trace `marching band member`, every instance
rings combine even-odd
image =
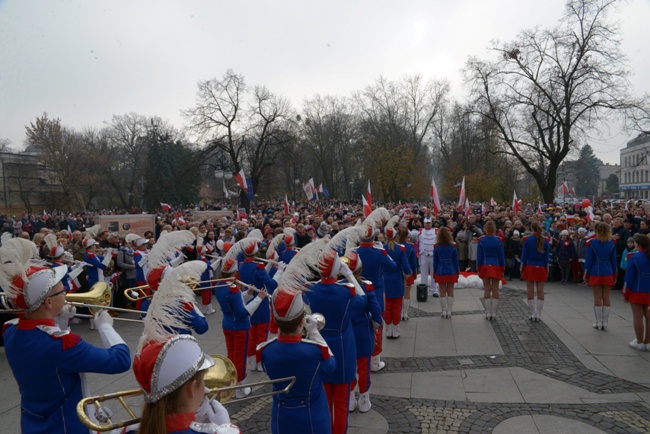
[[[87,387],[83,373],[92,372],[111,374],[121,373],[129,370],[130,360],[129,349],[112,327],[113,321],[105,310],[95,314],[95,325],[106,350],[89,344],[67,329],[69,319],[74,316],[76,310],[65,305],[65,289],[61,281],[67,272],[65,267],[48,268],[29,265],[34,247],[33,243],[20,239],[11,239],[0,248],[0,285],[14,301],[14,305],[25,310],[25,317],[5,323],[3,333],[7,358],[21,392],[21,431],[26,434],[65,432],[87,434],[88,430],[80,421],[76,414],[77,403],[82,399],[82,390]]]
[[[296,254],[295,245],[295,235],[291,234],[286,234],[284,237],[284,242],[287,248],[281,253],[280,260],[286,264],[289,264],[290,262]]]
[[[99,281],[103,281],[103,273],[100,278],[100,270],[103,270],[107,268],[112,258],[109,248],[104,256],[96,256],[95,253],[96,247],[99,243],[95,240],[91,238],[88,238],[83,241],[83,247],[85,248],[85,252],[83,260],[86,264],[87,278],[87,283],[90,288]]]
[[[401,227],[398,234],[399,240],[398,238],[399,243],[405,246],[407,251],[407,255],[412,274],[405,279],[405,294],[402,305],[402,314],[401,319],[405,321],[409,321],[409,317],[408,313],[410,304],[411,290],[417,276],[419,264],[415,248],[409,239],[409,231]]]
[[[549,243],[543,238],[543,229],[539,223],[533,222],[531,226],[533,234],[522,239],[523,246],[521,260],[521,277],[526,280],[528,305],[531,313],[530,320],[539,322],[544,303],[544,283],[547,279],[549,259]],[[537,300],[535,300],[535,288],[537,291]]]
[[[484,225],[485,234],[479,238],[477,253],[477,264],[479,275],[483,279],[486,319],[491,320],[496,319],[496,315],[499,299],[499,283],[503,277],[505,266],[505,255],[503,242],[495,235],[496,231],[496,225],[491,219]]]
[[[240,432],[236,426],[231,424],[228,412],[218,401],[207,399],[204,379],[206,371],[216,363],[209,355],[204,354],[196,340],[189,335],[172,335],[146,341],[140,347],[133,362],[133,369],[136,379],[144,393],[145,403],[138,433],[143,434],[190,434],[195,433],[236,434]]]
[[[618,271],[618,262],[616,256],[616,247],[612,238],[610,226],[603,222],[597,222],[595,226],[596,238],[590,239],[587,243],[585,266],[585,273],[588,284],[592,287],[594,299],[594,310],[596,322],[592,327],[597,329],[606,330],[608,326],[608,321],[610,310],[610,294],[611,288],[616,282]]]
[[[424,218],[424,228],[419,231],[419,247],[420,259],[421,283],[428,286],[429,275],[433,278],[434,276],[433,263],[433,254],[434,246],[436,242],[438,229],[432,227],[432,222],[431,217],[428,216]],[[432,296],[436,298],[439,297],[439,290],[434,280],[432,282],[430,292]]]
[[[378,302],[382,313],[385,310],[384,297],[384,272],[389,271],[396,271],[398,266],[383,248],[377,248],[373,242],[374,230],[372,226],[366,225],[362,227],[363,234],[361,236],[357,252],[364,266],[364,278],[372,282]],[[380,360],[380,354],[382,350],[382,337],[383,339],[382,327],[379,327],[376,332],[375,341],[375,348],[371,362],[371,370],[374,372],[381,370],[386,364]]]
[[[433,259],[434,280],[439,285],[440,291],[440,295],[439,299],[443,318],[450,318],[454,300],[453,286],[458,282],[459,271],[458,252],[449,229],[441,227],[437,235],[437,244],[435,245]]]
[[[254,299],[252,288],[243,292],[232,282],[223,281],[217,283],[214,290],[215,295],[223,313],[222,328],[226,344],[228,358],[232,361],[236,368],[238,377],[238,384],[242,385],[247,375],[247,353],[251,323],[250,316],[255,312],[267,295],[266,290],[262,289]],[[234,277],[237,272],[238,267],[236,259],[230,257],[222,263],[222,278]],[[242,387],[235,392],[235,398],[243,398],[252,392],[250,387]]]
[[[137,286],[143,286],[147,285],[146,279],[149,273],[149,268],[147,264],[148,246],[148,239],[144,238],[140,238],[135,241],[136,249],[134,253],[134,259],[136,267],[136,282]],[[136,304],[136,309],[141,310],[142,301],[138,301]],[[148,295],[152,295],[150,288],[146,288],[144,292]]]
[[[65,287],[66,291],[70,291],[70,277],[67,273],[72,270],[64,262],[65,249],[60,245],[59,245],[55,235],[51,233],[45,236],[44,241],[47,248],[48,255],[51,259],[51,268],[60,267],[66,267],[66,274],[61,281]]]
[[[405,289],[404,288],[405,278],[412,273],[408,259],[406,247],[395,242],[398,231],[395,226],[399,220],[399,214],[389,220],[385,228],[384,233],[387,243],[383,245],[384,249],[397,265],[397,269],[394,271],[387,270],[384,274],[385,294],[385,304],[384,317],[387,329],[387,338],[392,339],[398,339],[400,336],[399,325],[401,320],[402,304]]]
[[[271,434],[328,434],[333,433],[327,395],[324,386],[324,377],[333,372],[337,363],[326,342],[318,331],[316,322],[311,316],[306,316],[302,292],[280,286],[273,294],[273,314],[279,328],[279,336],[261,344],[256,349],[264,369],[271,380],[295,375],[296,381],[287,394],[274,394],[271,421]],[[280,390],[287,385],[283,383],[274,383],[273,390]],[[303,327],[306,331],[306,338],[302,338]]]

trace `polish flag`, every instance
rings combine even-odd
[[[247,191],[246,177],[245,174],[243,167],[242,167],[240,171],[235,175],[235,179],[242,189],[243,191]]]
[[[494,206],[493,207],[497,205],[496,201],[492,198],[494,197],[491,197],[490,202],[490,206]]]
[[[289,215],[290,213],[290,208],[288,199],[287,195],[285,195],[284,202],[284,213],[285,215]]]
[[[68,231],[68,241],[71,242],[73,241],[73,237],[71,228],[69,224],[68,225],[67,229]]]
[[[485,215],[486,213],[486,209],[484,204],[482,202],[481,205],[481,214]]]
[[[370,205],[366,199],[366,197],[362,195],[362,201],[364,216],[367,217],[371,214],[372,210],[372,206]]]
[[[576,194],[575,189],[573,188],[571,188],[569,193],[570,193],[571,196],[575,196]]]
[[[441,210],[441,208],[439,196],[435,182],[433,177],[432,176],[431,183],[431,192],[430,194],[432,199],[433,207],[434,214],[437,215]]]
[[[520,210],[520,203],[517,198],[516,191],[515,191],[513,195],[512,210],[516,213],[518,213]]]
[[[538,202],[538,206],[537,213],[538,215],[542,215],[543,213],[542,206],[541,208],[541,204],[542,203]]]
[[[172,208],[171,207],[169,204],[160,202],[160,205],[163,211],[167,212],[168,211]]]
[[[466,198],[465,201],[464,207],[465,215],[468,216],[471,210],[470,208],[470,204],[468,198]]]
[[[561,186],[562,191],[563,195],[568,195],[570,191],[568,187],[568,185],[566,181],[564,181]]]
[[[45,210],[43,210],[43,219],[46,220],[48,219],[48,216]]]
[[[595,221],[594,220],[594,218],[595,216],[593,212],[593,208],[594,207],[590,206],[586,208],[585,209],[586,215],[585,219],[586,217],[587,222]]]
[[[372,211],[372,198],[370,182],[368,179],[368,183],[367,198],[367,204],[370,208]]]
[[[466,199],[465,194],[465,177],[463,177],[463,178],[459,195],[459,200],[457,208],[459,211],[462,210]]]

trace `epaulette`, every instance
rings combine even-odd
[[[258,263],[257,266],[260,269],[265,269],[265,265],[262,263]]]
[[[277,337],[275,337],[271,339],[261,343],[257,345],[256,349],[256,353],[257,352],[261,351],[264,347],[271,343],[275,341],[277,341]]]
[[[399,249],[403,252],[406,252],[406,247],[402,244],[396,244],[401,248]]]
[[[186,301],[183,301],[182,303],[182,307],[184,310],[189,312],[190,311],[194,310],[194,304],[190,302]]]
[[[194,421],[191,422],[189,427],[190,431],[194,433],[207,434],[237,434],[241,432],[235,425],[229,424],[218,425],[213,423],[201,423]]]
[[[483,240],[485,236],[483,235],[481,235],[478,240],[480,243],[481,241],[482,240]]]
[[[342,286],[345,286],[349,288],[354,288],[354,284],[344,281],[340,281],[342,282],[335,282],[338,284]]]
[[[529,235],[527,235],[523,237],[522,240],[522,241],[526,241],[529,237]]]
[[[229,285],[229,287],[228,288],[230,293],[236,293],[240,292],[239,288],[235,285]]]
[[[95,257],[96,255],[93,253],[89,253],[91,252],[87,253],[89,259],[91,259]]]
[[[328,346],[316,341],[305,338],[304,337],[301,341],[301,342],[311,344],[318,346],[321,350],[322,356],[324,360],[328,360],[332,355],[330,350]]]
[[[4,323],[2,329],[2,334],[4,334],[5,330],[10,326],[17,326],[19,321],[19,318],[14,318]]]
[[[591,242],[594,238],[591,238],[587,239],[587,240],[585,244],[587,246],[589,246]]]
[[[52,338],[57,340],[61,340],[63,348],[61,349],[66,350],[73,347],[78,344],[81,340],[80,336],[73,333],[69,330],[62,331],[57,327],[48,326],[42,325],[38,325],[36,328],[48,334]]]

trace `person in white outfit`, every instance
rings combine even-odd
[[[437,299],[439,296],[439,291],[437,285],[433,279],[434,272],[433,267],[433,250],[436,242],[438,229],[432,227],[432,221],[430,217],[424,217],[424,228],[420,230],[419,237],[420,267],[421,275],[420,279],[422,284],[429,286],[429,275],[431,275],[431,281],[430,294]]]

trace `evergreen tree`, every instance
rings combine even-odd
[[[581,148],[577,167],[576,180],[576,193],[578,197],[583,197],[597,194],[600,177],[599,167],[602,163],[595,155],[591,146],[587,144]]]

